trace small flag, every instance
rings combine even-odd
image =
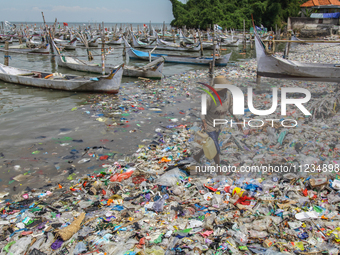
[[[64,22],[63,23],[64,26],[68,26],[68,23]]]

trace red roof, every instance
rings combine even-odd
[[[340,1],[338,0],[308,0],[308,1],[301,5],[299,6],[302,7],[307,7],[320,6],[331,5],[335,5],[340,6]]]

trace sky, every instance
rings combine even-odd
[[[157,23],[165,22],[170,23],[173,18],[172,11],[172,3],[168,0],[59,0],[55,1],[47,0],[14,0],[10,1],[1,1],[0,16],[0,21],[6,21],[13,22],[17,21],[28,22],[42,22],[41,13],[43,10],[46,22],[54,22],[55,18],[60,22],[95,22],[130,23],[146,23],[150,21]]]

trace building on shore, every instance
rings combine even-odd
[[[301,17],[292,17],[288,18],[287,26],[288,30],[299,31],[301,36],[306,38],[310,37],[327,36],[339,32],[340,5],[340,0],[310,0],[300,5],[301,11]]]

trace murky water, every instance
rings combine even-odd
[[[104,122],[97,121],[99,112],[89,106],[86,102],[91,98],[90,94],[58,91],[29,87],[7,83],[0,81],[0,186],[2,191],[16,192],[27,187],[39,187],[48,183],[54,184],[70,176],[74,178],[84,172],[93,172],[99,164],[95,161],[82,165],[77,164],[86,148],[100,147],[95,156],[99,157],[110,151],[112,160],[117,160],[136,151],[144,139],[151,139],[154,134],[155,127],[162,125],[168,125],[169,117],[176,117],[179,110],[184,111],[190,106],[185,103],[185,94],[173,99],[183,103],[172,107],[165,107],[161,114],[145,113],[130,114],[130,123],[115,129],[110,126],[114,121]],[[97,76],[58,67],[51,56],[16,54],[11,54],[10,65],[16,67],[39,71],[48,71],[81,75]],[[123,77],[120,92],[116,100],[123,101],[126,94],[141,94],[147,92],[140,88],[135,88],[137,79]],[[206,70],[207,66],[168,64],[166,62],[163,72],[167,77],[172,75],[195,70]],[[106,63],[116,65],[127,61],[122,55],[122,47],[115,47],[114,53],[107,56]],[[254,52],[252,51],[244,55],[236,54],[232,56],[231,61],[239,61],[254,57]],[[77,56],[81,59],[86,59],[86,51],[82,48],[75,51],[70,51],[66,54]],[[127,60],[129,65],[142,65],[147,62]],[[158,107],[162,104],[162,100],[154,100],[152,107]],[[12,178],[20,174],[25,174],[20,182]],[[100,48],[92,50],[93,55],[100,55]],[[95,61],[100,62],[100,56],[95,56]],[[231,50],[239,52],[241,48],[232,48]],[[0,59],[3,60],[4,54],[0,51]],[[212,51],[206,51],[205,55],[211,55]],[[222,53],[229,53],[230,49]]]

